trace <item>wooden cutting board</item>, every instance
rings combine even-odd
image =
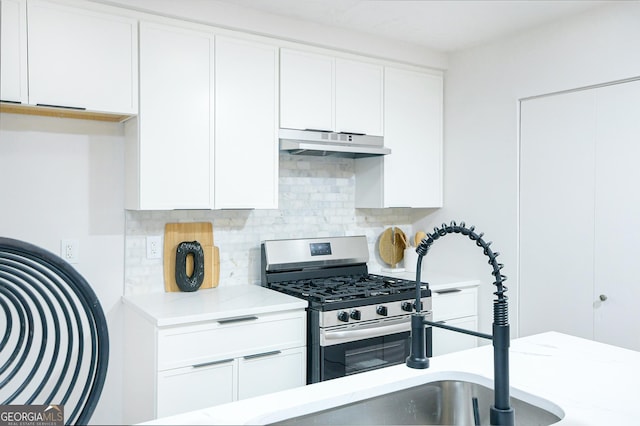
[[[163,257],[164,261],[164,283],[166,292],[177,292],[181,291],[177,285],[175,280],[176,260],[176,252],[178,245],[182,242],[198,241],[202,247],[204,252],[204,280],[200,288],[202,289],[218,287],[219,281],[219,252],[218,247],[214,246],[213,229],[211,222],[193,222],[191,223],[166,223],[165,228]],[[186,271],[189,276],[193,271],[193,260],[190,255],[187,259]]]
[[[401,261],[404,255],[404,250],[407,246],[406,241],[406,236],[400,228],[392,227],[385,230],[380,237],[379,244],[379,252],[382,260],[393,268]]]

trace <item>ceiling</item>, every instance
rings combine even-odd
[[[616,0],[597,1],[593,0],[451,0],[447,1],[429,0],[220,0],[224,2],[264,12],[308,21],[328,26],[343,28],[416,44],[444,52],[450,52],[471,47],[588,10]]]

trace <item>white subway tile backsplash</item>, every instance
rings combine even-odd
[[[165,211],[126,211],[125,276],[125,294],[134,294],[164,291],[163,259],[146,259],[146,235],[164,235],[164,224],[174,222],[194,222],[207,221],[213,224],[214,242],[220,251],[220,285],[233,285],[247,283],[259,283],[261,274],[260,255],[260,244],[262,240],[273,239],[337,236],[350,235],[365,235],[369,243],[370,255],[370,267],[380,267],[377,251],[377,239],[387,226],[398,226],[409,235],[411,231],[411,224],[416,220],[411,209],[355,209],[355,167],[353,159],[333,157],[294,156],[282,152],[280,156],[279,201],[279,210],[187,210]]]

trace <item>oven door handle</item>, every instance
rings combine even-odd
[[[379,323],[363,328],[350,329],[346,330],[326,331],[322,334],[321,339],[325,342],[320,341],[322,346],[329,346],[342,343],[393,334],[410,331],[410,321],[408,318],[406,321],[398,322],[387,325],[379,325]]]

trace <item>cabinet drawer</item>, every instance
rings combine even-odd
[[[219,363],[198,367],[187,367],[158,373],[158,379],[156,417],[163,417],[224,403],[235,401],[234,377],[237,367],[237,360],[223,360]]]
[[[293,347],[305,346],[306,342],[306,317],[304,311],[292,313],[241,317],[209,322],[201,324],[163,329],[158,332],[158,370],[201,364],[216,360],[260,353],[272,350],[280,350]]]
[[[432,302],[433,320],[438,321],[469,316],[473,316],[477,315],[477,288],[472,288],[443,290],[439,292],[435,291],[432,292]]]
[[[432,344],[432,348],[433,356],[437,356],[449,353],[476,347],[478,344],[478,337],[433,327]],[[461,318],[449,321],[443,321],[445,324],[469,330],[477,330],[477,317],[473,317]]]
[[[244,357],[239,360],[239,370],[238,399],[242,399],[306,385],[306,346],[287,350],[264,354],[264,356]]]

